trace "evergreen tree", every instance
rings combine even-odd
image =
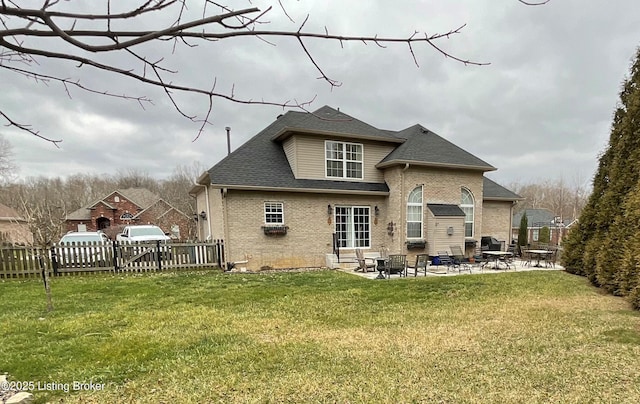
[[[640,173],[640,49],[638,49],[628,77],[621,88],[619,104],[614,115],[608,147],[600,157],[598,169],[593,181],[593,192],[580,217],[578,227],[570,232],[564,244],[565,248],[563,263],[568,271],[588,276],[592,282],[615,294],[635,296],[639,295],[635,258],[640,252],[640,242],[638,234],[640,200],[638,200]]]
[[[528,245],[528,219],[526,213],[527,212],[524,212],[521,218],[518,234],[518,238],[517,242],[518,246],[524,246]]]
[[[545,226],[540,229],[539,238],[539,242],[544,244],[548,244],[550,241],[550,228],[547,226]]]

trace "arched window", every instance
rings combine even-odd
[[[407,238],[423,238],[423,205],[422,186],[418,186],[412,190],[408,197],[407,208]]]
[[[461,202],[460,207],[465,214],[465,237],[473,237],[474,233],[474,199],[472,194],[467,188],[462,188],[461,197]]]
[[[129,221],[133,219],[133,215],[127,211],[120,216],[120,220],[125,221]]]

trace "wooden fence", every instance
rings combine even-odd
[[[206,243],[171,243],[167,244],[159,242],[133,243],[119,243],[115,241],[109,244],[86,243],[65,245],[55,245],[49,249],[44,248],[6,245],[0,246],[0,278],[21,278],[42,277],[45,270],[52,276],[98,273],[154,272],[216,267],[223,268],[225,264],[224,257],[224,244],[222,240]]]

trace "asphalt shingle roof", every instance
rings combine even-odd
[[[511,201],[516,200],[522,200],[523,198],[519,195],[511,191],[488,178],[483,176],[483,199],[492,200],[507,200]]]
[[[464,211],[457,205],[449,204],[427,204],[428,209],[432,212],[434,216],[438,217],[453,216],[460,216],[464,217],[465,215]]]
[[[21,221],[21,222],[25,221],[16,210],[10,207],[0,203],[0,220],[13,221]]]
[[[420,125],[414,125],[397,133],[397,136],[407,140],[400,145],[382,160],[379,166],[385,166],[394,163],[414,163],[426,165],[451,166],[478,169],[485,171],[491,171],[497,169],[475,156]]]
[[[282,139],[293,133],[298,131],[324,133],[328,133],[348,136],[354,138],[377,139],[399,143],[403,141],[395,136],[394,132],[379,129],[328,106],[324,106],[311,113],[295,112],[287,112],[288,117],[287,124],[284,128],[282,128],[274,135],[274,139]]]
[[[528,226],[529,228],[536,227],[553,226],[555,225],[554,220],[555,216],[553,212],[550,210],[542,208],[543,209],[526,209],[513,215],[513,226],[518,228],[523,215],[526,211]],[[562,221],[564,226],[568,226],[572,221],[571,219],[566,219]]]
[[[380,162],[379,166],[387,166],[412,162],[417,164],[456,167],[484,171],[496,170],[493,166],[419,125],[415,125],[401,131],[381,130],[328,106],[324,106],[311,113],[290,111],[280,116],[272,123],[225,158],[208,170],[211,183],[222,186],[245,188],[300,189],[322,191],[389,192],[388,185],[381,183],[296,179],[292,171],[280,141],[297,132],[340,135],[356,138],[375,140],[397,144],[396,148]],[[491,181],[489,194],[494,196],[507,195],[507,191]],[[520,198],[511,192],[515,199]]]
[[[282,132],[287,128],[300,127],[301,122],[309,123],[319,119],[310,114],[298,112],[289,111],[277,119],[267,127],[232,153],[226,157],[208,171],[212,183],[230,186],[272,188],[333,190],[346,190],[372,192],[389,192],[387,184],[345,181],[332,181],[301,179],[295,179],[281,144],[272,139],[275,134]],[[342,124],[363,131],[369,131],[365,124],[342,121]],[[339,124],[332,121],[316,122],[317,126],[324,125],[325,127]],[[323,107],[315,113],[323,111]]]
[[[145,209],[152,205],[160,199],[160,197],[152,192],[145,188],[129,188],[125,189],[120,189],[110,193],[102,198],[91,203],[67,215],[65,220],[87,220],[91,219],[91,214],[90,209],[100,203],[104,204],[108,207],[113,209],[113,207],[103,200],[116,193],[118,193],[142,209]]]

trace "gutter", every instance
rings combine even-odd
[[[365,195],[380,196],[387,196],[391,193],[388,191],[372,191],[364,190],[342,189],[320,188],[294,188],[288,187],[258,186],[244,185],[224,184],[218,183],[220,184],[212,184],[214,188],[255,191],[268,191],[287,192],[308,193],[331,194]]]
[[[484,171],[482,172],[496,171],[497,168],[489,165],[485,166],[471,165],[460,164],[446,163],[442,163],[423,161],[407,160],[403,160],[393,159],[395,160],[385,161],[381,162],[375,165],[376,168],[384,168],[389,167],[395,165],[410,164],[416,166],[439,168],[457,169],[461,169],[475,171]]]

